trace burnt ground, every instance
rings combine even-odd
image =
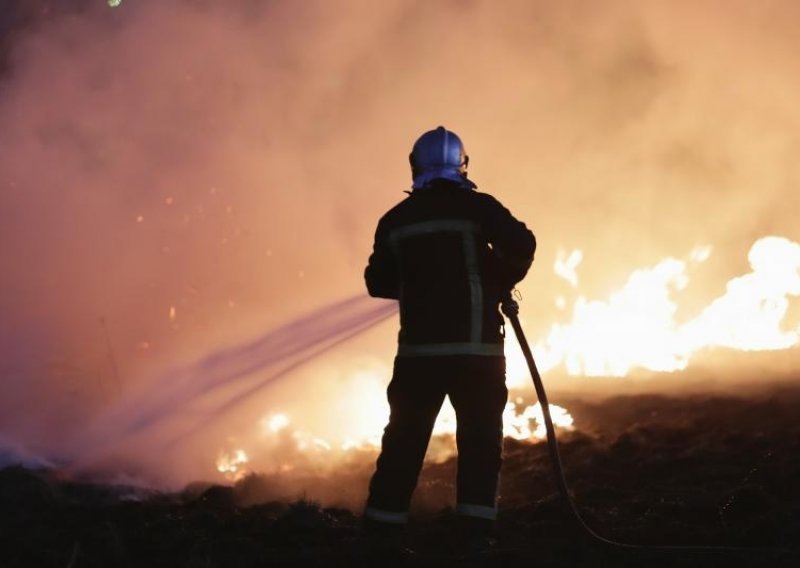
[[[0,567],[42,567],[395,566],[694,566],[799,566],[798,554],[766,549],[800,549],[800,387],[781,386],[748,393],[748,397],[694,394],[671,396],[639,394],[591,402],[562,398],[552,402],[565,404],[583,425],[582,430],[561,436],[561,447],[570,488],[587,523],[606,538],[643,545],[685,544],[752,547],[756,550],[681,551],[621,549],[596,544],[575,530],[555,491],[545,444],[507,440],[501,487],[501,510],[495,551],[463,557],[452,541],[455,461],[426,465],[414,501],[408,539],[417,554],[403,558],[366,552],[359,538],[359,515],[348,508],[319,505],[313,495],[340,495],[343,503],[361,497],[372,467],[371,460],[356,461],[326,476],[287,474],[252,476],[231,487],[196,484],[176,494],[135,494],[128,488],[60,480],[57,473],[10,468],[0,471]]]

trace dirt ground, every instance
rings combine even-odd
[[[359,508],[375,456],[357,457],[333,473],[253,475],[230,487],[197,483],[175,494],[150,493],[63,479],[57,472],[31,471],[15,467],[0,470],[0,567],[58,567],[377,566],[521,566],[800,566],[800,389],[790,382],[731,395],[690,393],[668,396],[642,393],[590,401],[565,395],[554,401],[580,417],[581,429],[561,436],[561,448],[570,489],[586,522],[605,538],[640,545],[707,545],[748,548],[699,551],[619,548],[596,543],[576,529],[557,495],[545,444],[507,440],[500,492],[501,513],[493,550],[466,555],[454,539],[452,507],[456,461],[427,465],[419,481],[408,531],[408,544],[415,553],[401,555],[367,549],[359,535]]]

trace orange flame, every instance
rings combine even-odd
[[[604,301],[578,296],[571,309],[571,322],[554,324],[544,338],[533,346],[541,372],[561,367],[572,375],[599,376],[624,376],[636,368],[668,372],[684,369],[698,351],[719,347],[741,350],[775,350],[793,347],[800,342],[800,325],[786,330],[784,322],[791,298],[800,295],[800,245],[783,237],[769,236],[755,241],[748,254],[751,272],[729,280],[724,294],[712,301],[694,317],[684,322],[677,321],[678,304],[675,296],[690,285],[688,267],[705,262],[713,252],[710,246],[696,247],[686,259],[666,258],[649,268],[634,270],[621,288]],[[357,372],[348,379],[353,392],[342,392],[342,397],[359,401],[347,414],[350,434],[342,439],[324,439],[291,426],[291,419],[285,414],[270,414],[262,420],[262,432],[268,436],[289,436],[298,452],[327,454],[363,449],[376,450],[380,444],[380,434],[390,414],[384,393],[386,369],[373,373]],[[521,440],[545,438],[546,433],[540,404],[523,407],[520,399],[508,403],[504,413],[504,434]],[[530,376],[518,346],[510,342],[506,353],[510,387],[527,386]],[[578,289],[577,269],[584,256],[580,250],[558,253],[553,271]],[[230,454],[221,454],[216,468],[229,479],[237,479],[244,475],[247,456],[242,449]],[[434,436],[452,436],[456,430],[456,416],[451,405],[445,403],[434,427]],[[557,429],[572,430],[574,421],[567,409],[550,404],[550,411]]]
[[[751,272],[728,281],[726,293],[713,301],[696,317],[683,323],[677,322],[675,316],[678,306],[673,294],[688,287],[687,261],[667,257],[652,268],[635,270],[621,289],[606,300],[590,300],[579,296],[572,309],[572,319],[569,323],[553,325],[546,337],[534,346],[537,362],[543,372],[562,365],[570,375],[602,376],[626,376],[634,367],[663,372],[685,369],[694,354],[703,349],[722,347],[743,350],[777,350],[797,346],[800,328],[785,330],[782,325],[788,309],[790,296],[800,295],[800,245],[785,238],[770,236],[755,241],[748,255]],[[710,247],[698,247],[690,256],[689,262],[703,263],[710,254]],[[557,262],[556,270],[564,270]]]
[[[216,464],[217,471],[224,475],[230,481],[237,481],[244,477],[249,472],[245,467],[250,460],[244,450],[237,449],[230,453],[221,452],[218,457]]]

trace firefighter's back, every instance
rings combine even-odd
[[[490,240],[497,229],[498,208],[504,210],[493,197],[443,181],[416,191],[386,214],[381,222],[381,233],[386,240],[396,263],[401,316],[400,355],[470,354],[485,355],[502,355],[501,317],[497,308],[502,288],[492,273],[494,261]]]

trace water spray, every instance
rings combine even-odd
[[[160,441],[162,451],[166,451],[206,428],[270,385],[289,375],[304,364],[369,329],[397,313],[396,302],[380,302],[361,293],[320,307],[258,337],[221,348],[190,364],[168,371],[151,381],[148,388],[127,392],[62,448],[65,460],[80,469],[109,454],[116,455],[118,448],[129,448],[134,441],[150,435],[149,448],[154,448],[153,432],[169,426],[170,436]]]

